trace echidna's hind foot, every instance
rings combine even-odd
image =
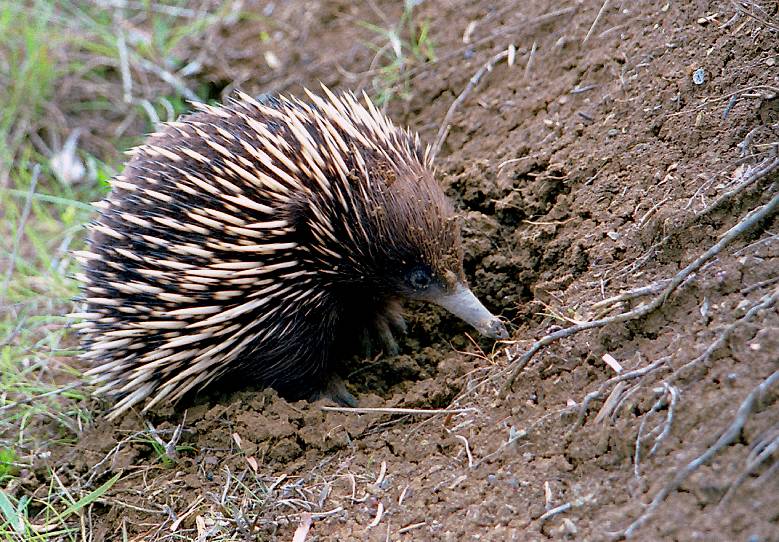
[[[313,402],[322,399],[327,399],[341,406],[354,407],[358,406],[358,401],[347,389],[343,379],[333,374],[329,379],[324,387],[311,395],[309,400]]]

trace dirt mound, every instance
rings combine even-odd
[[[607,540],[649,510],[646,521],[629,533],[641,540],[779,540],[776,386],[742,404],[779,366],[779,317],[776,311],[779,244],[775,214],[747,232],[690,276],[658,309],[641,318],[612,323],[551,343],[533,358],[505,397],[501,391],[513,364],[541,336],[575,324],[615,314],[647,302],[751,210],[775,197],[778,178],[770,153],[779,138],[779,57],[776,6],[754,3],[743,13],[730,3],[688,2],[578,3],[552,11],[541,1],[501,4],[454,0],[419,3],[413,21],[426,23],[435,54],[404,66],[389,80],[361,40],[378,39],[368,25],[403,17],[396,5],[291,2],[275,15],[278,35],[263,50],[251,45],[251,21],[233,24],[213,51],[215,79],[254,92],[296,92],[321,80],[334,87],[392,90],[389,115],[435,143],[441,121],[482,65],[507,50],[456,107],[437,162],[441,181],[464,214],[466,272],[479,299],[513,324],[513,340],[503,344],[470,340],[462,323],[431,307],[411,307],[409,333],[397,357],[355,362],[350,381],[362,407],[450,410],[426,417],[412,411],[349,413],[321,410],[322,404],[288,403],[269,389],[205,396],[182,410],[156,410],[146,422],[131,414],[115,425],[99,420],[73,449],[57,449],[46,465],[70,465],[58,471],[65,480],[90,489],[123,472],[94,512],[95,540],[138,539],[290,540],[298,527],[313,519],[307,540]],[[737,420],[734,435],[708,457],[702,455]],[[644,286],[649,294],[596,305],[606,299]],[[774,172],[746,183],[758,163]],[[273,51],[280,68],[268,71],[267,51]],[[228,51],[247,51],[239,60],[225,57]],[[300,44],[274,51],[273,43]]]

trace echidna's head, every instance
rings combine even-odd
[[[381,240],[376,269],[377,285],[384,284],[388,294],[438,304],[475,327],[481,334],[493,338],[505,338],[509,335],[501,321],[490,313],[469,289],[463,269],[463,253],[460,229],[460,221],[430,171],[416,171],[400,172],[393,182],[387,185],[379,198],[383,212],[377,215],[381,218],[374,223]]]
[[[354,146],[351,154],[343,157],[343,164],[349,169],[348,182],[331,184],[327,195],[320,194],[308,200],[310,225],[315,241],[310,249],[322,273],[351,298],[410,299],[438,304],[476,328],[481,334],[493,338],[505,338],[509,335],[500,320],[489,312],[469,289],[463,270],[463,255],[459,219],[435,178],[425,151],[411,133],[388,126],[382,134],[388,137],[374,146]]]

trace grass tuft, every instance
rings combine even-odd
[[[64,315],[75,311],[78,288],[74,276],[79,270],[70,252],[84,247],[84,224],[91,218],[91,202],[100,199],[108,190],[107,180],[119,170],[123,151],[136,144],[162,120],[171,120],[189,109],[188,100],[205,100],[207,84],[197,79],[198,67],[184,60],[196,57],[192,50],[209,41],[202,36],[216,26],[225,10],[234,10],[234,1],[192,10],[185,1],[120,3],[70,0],[34,0],[30,2],[0,2],[0,148],[0,385],[0,540],[80,540],[85,510],[96,504],[118,479],[118,475],[91,492],[48,465],[49,450],[58,445],[76,442],[85,427],[91,423],[93,405],[77,357],[79,344]]]
[[[415,66],[436,60],[435,49],[429,33],[429,22],[418,20],[414,13],[414,0],[406,0],[401,17],[395,25],[384,27],[363,21],[359,23],[382,39],[376,43],[372,42],[365,45],[375,53],[370,72],[372,73],[373,99],[377,105],[384,107],[395,98],[410,99],[411,93],[409,70]]]

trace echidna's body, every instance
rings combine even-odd
[[[434,179],[426,153],[412,133],[398,129],[368,102],[364,107],[351,95],[335,97],[326,90],[327,100],[310,94],[311,106],[292,98],[261,103],[243,95],[221,108],[201,106],[199,112],[168,125],[134,152],[123,174],[112,181],[112,193],[97,205],[101,215],[91,224],[90,251],[79,255],[85,262],[83,324],[85,355],[95,366],[91,372],[103,385],[99,391],[123,398],[114,406],[115,415],[144,400],[147,408],[160,401],[173,400],[228,375],[300,394],[323,386],[339,344],[356,341],[363,327],[376,324],[384,336],[397,316],[397,300],[407,297],[436,301],[492,337],[505,337],[505,328],[469,293],[463,274],[459,227],[451,208]]]

